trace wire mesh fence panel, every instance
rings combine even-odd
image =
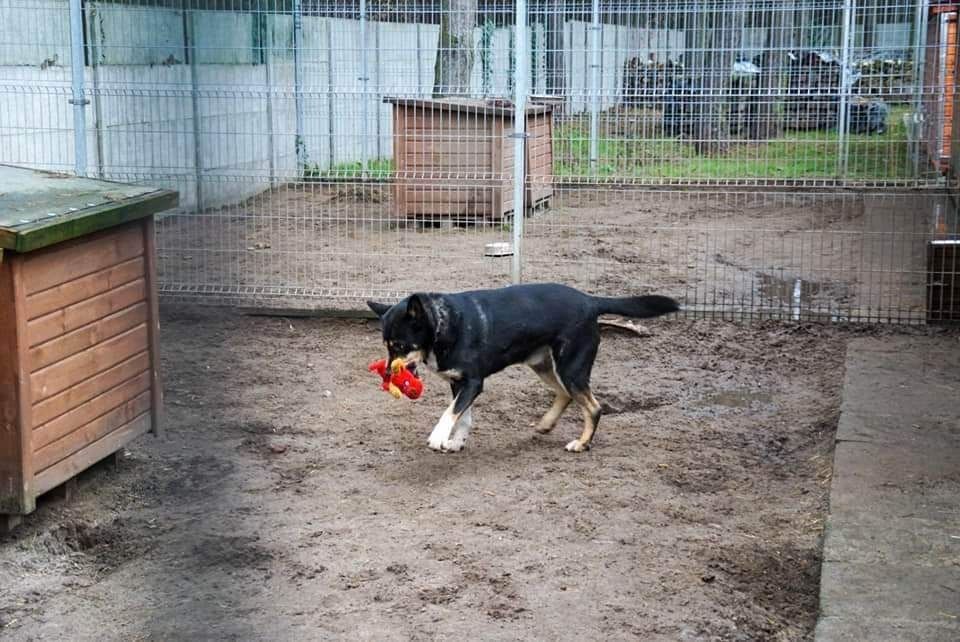
[[[359,308],[367,298],[395,299],[415,290],[456,290],[535,280],[557,280],[605,293],[665,290],[697,313],[910,322],[950,318],[955,270],[956,208],[945,192],[951,187],[957,32],[956,5],[916,0],[690,1],[296,0],[0,0],[0,162],[178,189],[181,208],[157,222],[161,294],[168,300],[302,308]]]

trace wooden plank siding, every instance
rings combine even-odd
[[[48,491],[76,475],[98,461],[110,455],[138,436],[150,431],[151,427],[151,418],[149,413],[144,413],[118,429],[89,444],[69,457],[36,474],[34,481],[36,494],[42,494]]]
[[[150,371],[144,370],[138,374],[103,392],[71,410],[35,427],[32,433],[31,447],[36,451],[68,435],[78,429],[150,390]]]
[[[150,369],[150,354],[143,350],[88,379],[75,384],[59,393],[33,405],[33,416],[34,426],[39,426],[90,401],[98,395]]]
[[[34,474],[49,483],[65,481],[48,470],[73,471],[72,458],[95,443],[106,444],[113,433],[126,430],[146,414],[145,425],[149,428],[154,422],[151,413],[158,390],[154,389],[155,372],[153,368],[155,309],[150,294],[151,240],[146,236],[147,222],[142,221],[23,255],[25,300],[22,307],[28,358],[28,383],[32,392],[29,448]]]
[[[24,280],[28,284],[26,292],[28,296],[59,285],[71,282],[82,276],[86,276],[142,255],[143,251],[143,242],[139,223],[78,239],[50,248],[27,254],[28,259],[24,267]]]
[[[41,401],[58,393],[86,379],[95,375],[148,348],[148,332],[145,324],[141,324],[131,330],[106,340],[88,349],[52,365],[34,372],[30,376],[35,401]]]
[[[945,74],[944,101],[943,135],[941,157],[942,161],[948,161],[951,154],[951,146],[953,122],[954,99],[957,63],[957,47],[958,43],[957,34],[957,14],[954,13],[948,17],[947,28],[947,39],[945,57]]]
[[[469,100],[461,110],[455,101],[393,101],[394,151],[396,176],[393,192],[398,215],[410,217],[425,216],[434,217],[455,216],[498,220],[513,211],[513,190],[514,146],[511,138],[513,117],[510,109],[485,107]],[[528,111],[527,128],[530,135],[526,148],[527,175],[532,179],[526,191],[526,207],[552,196],[552,186],[548,178],[553,172],[552,115],[549,109],[539,107]]]
[[[924,110],[929,123],[926,129],[924,142],[929,162],[940,172],[949,172],[952,145],[954,98],[957,73],[957,51],[958,41],[957,16],[960,5],[953,3],[942,3],[931,6],[926,37],[926,62],[924,74]]]

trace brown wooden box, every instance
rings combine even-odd
[[[960,322],[960,240],[936,240],[928,242],[927,257],[927,292],[928,296],[927,319],[929,323]]]
[[[489,101],[462,99],[415,99],[385,98],[384,102],[393,104],[393,132],[395,172],[394,195],[397,212],[400,216],[419,218],[440,218],[447,217],[498,220],[513,212],[514,128],[514,110],[511,106]],[[534,104],[527,107],[526,170],[526,209],[548,206],[553,192],[551,177],[553,172],[552,105]]]
[[[173,192],[0,166],[0,339],[0,519],[33,512],[36,498],[66,481],[94,463],[110,455],[140,434],[158,430],[161,404],[157,357],[158,327],[152,214],[176,205],[177,195]]]

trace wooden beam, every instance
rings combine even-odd
[[[146,296],[149,303],[148,338],[151,366],[151,429],[154,435],[159,436],[163,434],[162,419],[162,409],[163,403],[160,373],[159,347],[160,339],[158,293],[154,217],[145,218],[142,225],[144,244],[144,255],[146,262],[146,281],[147,285]]]
[[[23,311],[25,300],[23,277],[23,256],[9,253],[0,265],[0,514],[27,514],[35,509],[31,449],[30,451],[31,407],[26,321]]]

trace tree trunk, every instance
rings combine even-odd
[[[438,48],[435,66],[433,97],[450,96],[469,96],[471,87],[471,75],[474,62],[474,49],[473,32],[476,25],[477,0],[441,0],[441,15]]]
[[[545,31],[546,35],[546,81],[547,93],[552,96],[563,96],[565,91],[565,76],[564,59],[565,45],[564,41],[565,31],[564,3],[559,0],[554,0],[552,10],[546,17]]]
[[[693,144],[699,154],[715,154],[725,152],[730,136],[727,119],[729,91],[736,55],[740,47],[745,12],[742,4],[730,9],[717,9],[708,13],[702,23],[705,31],[700,40],[706,44],[702,55],[700,117]]]
[[[794,9],[789,5],[781,5],[776,7],[770,21],[766,38],[766,49],[761,62],[761,75],[758,88],[760,100],[750,133],[752,140],[764,140],[778,137],[782,134],[784,114],[783,96],[776,96],[784,90],[787,80],[788,63],[787,52],[794,47],[794,32],[793,17]]]

